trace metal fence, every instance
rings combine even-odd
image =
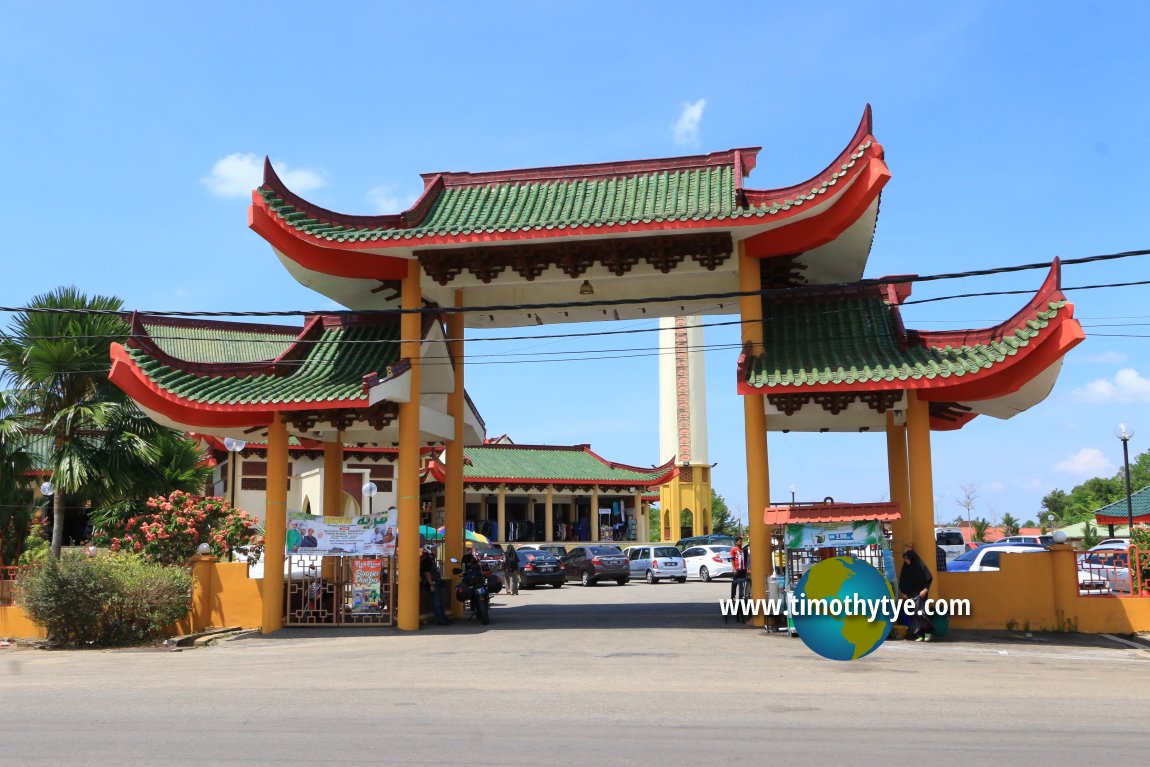
[[[16,603],[16,581],[20,574],[32,568],[29,566],[2,566],[0,569],[0,607],[11,606]]]
[[[1127,549],[1098,549],[1077,553],[1079,594],[1083,596],[1107,596],[1150,597],[1150,551],[1131,547]]]
[[[289,555],[284,587],[284,609],[283,622],[285,626],[328,626],[351,625],[391,626],[395,619],[395,571],[393,558],[375,556],[333,557]]]

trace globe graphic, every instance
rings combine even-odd
[[[844,661],[857,659],[872,653],[887,637],[891,631],[893,591],[887,579],[872,565],[856,557],[847,555],[823,560],[808,570],[799,580],[794,592],[796,600],[824,600],[828,603],[840,602],[842,612],[838,616],[824,612],[803,614],[798,604],[792,610],[792,623],[802,641],[813,651],[828,659]],[[868,604],[882,605],[876,620],[870,621],[869,608],[866,615],[847,615],[847,611],[857,604],[856,596]],[[889,599],[885,602],[879,602],[885,597]]]

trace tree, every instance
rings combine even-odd
[[[1013,536],[1018,534],[1020,526],[1019,521],[1009,513],[1003,515],[1001,522],[1001,527],[1004,536]]]
[[[724,498],[712,488],[712,532],[716,534],[723,534],[737,537],[746,535],[747,528],[729,508]]]
[[[961,486],[962,496],[956,499],[956,503],[964,510],[964,515],[960,517],[959,525],[964,521],[969,525],[972,524],[972,512],[977,497],[976,492],[976,485],[972,483]]]
[[[1098,531],[1097,527],[1086,521],[1083,526],[1083,534],[1082,543],[1084,548],[1089,549],[1099,544],[1103,538],[1102,534]]]
[[[986,531],[991,526],[988,520],[981,518],[976,518],[971,520],[972,534],[974,542],[980,543],[985,542]]]
[[[28,535],[36,509],[29,483],[29,475],[37,466],[37,456],[28,449],[25,418],[13,410],[10,392],[0,391],[0,565],[16,565],[21,547]]]

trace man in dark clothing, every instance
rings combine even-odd
[[[936,545],[936,572],[947,572],[947,562],[946,553],[941,546]]]
[[[420,565],[420,573],[421,585],[429,591],[431,604],[438,625],[449,625],[453,623],[445,613],[442,598],[442,578],[436,560],[430,548],[425,548],[421,554]]]

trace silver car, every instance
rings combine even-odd
[[[682,553],[688,577],[696,577],[706,582],[719,577],[733,577],[734,570],[731,561],[731,546],[715,545],[703,545],[688,548]]]
[[[677,548],[670,546],[639,546],[629,548],[623,553],[628,557],[631,579],[644,578],[649,584],[655,584],[664,579],[673,579],[680,583],[686,582],[687,572],[682,555]]]

